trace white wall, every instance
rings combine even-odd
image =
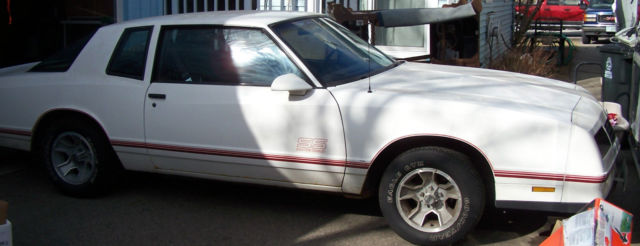
[[[508,50],[511,41],[513,36],[514,10],[514,1],[510,0],[483,0],[483,9],[480,16],[479,31],[479,61],[483,67],[487,67],[491,59],[495,59]]]

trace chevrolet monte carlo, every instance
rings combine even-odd
[[[41,62],[0,69],[0,146],[37,152],[54,184],[66,194],[83,196],[101,193],[117,182],[120,169],[334,192],[357,197],[378,197],[380,208],[389,225],[406,240],[419,244],[447,244],[461,239],[475,226],[487,206],[554,211],[572,211],[595,198],[608,195],[620,146],[603,106],[582,87],[545,78],[491,70],[394,61],[324,15],[284,12],[226,12],[177,15],[142,19],[102,27],[90,37]]]

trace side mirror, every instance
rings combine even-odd
[[[307,92],[313,88],[305,81],[296,75],[291,73],[288,73],[275,78],[271,86],[271,91],[289,91],[290,95],[300,96],[304,96]]]
[[[584,10],[587,9],[588,5],[587,4],[584,0],[580,0],[579,5],[580,9]]]

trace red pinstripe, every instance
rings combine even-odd
[[[351,168],[368,169],[372,164],[368,162],[362,162],[335,160],[303,157],[280,155],[275,155],[260,153],[209,149],[158,144],[148,144],[135,142],[121,141],[113,140],[111,143],[118,146],[129,147],[146,148],[160,150],[183,152],[198,154],[213,155],[232,157],[255,159],[290,162],[321,165],[350,167]],[[606,176],[590,176],[568,175],[547,173],[511,171],[494,170],[494,175],[498,177],[532,179],[562,181],[588,183],[601,183],[606,180]]]
[[[146,148],[150,149],[172,151],[192,153],[197,154],[214,155],[243,158],[268,160],[312,164],[332,166],[338,166],[358,168],[369,168],[369,163],[349,162],[341,160],[335,160],[315,158],[301,157],[296,156],[276,155],[260,153],[247,152],[223,150],[178,146],[158,144],[149,144],[115,140],[110,142],[115,146],[131,147]]]
[[[10,129],[0,128],[0,133],[12,134],[17,135],[26,136],[30,136],[32,135],[31,131],[27,131],[21,130]]]
[[[589,183],[601,183],[605,181],[608,175],[598,176],[588,176],[572,175],[568,175],[548,173],[525,172],[515,171],[504,171],[496,170],[494,173],[496,177],[516,178],[531,179],[551,180],[558,181],[576,182]]]
[[[290,162],[312,164],[332,166],[339,166],[363,169],[368,169],[373,162],[362,162],[324,159],[282,155],[275,155],[260,153],[209,149],[201,148],[155,144],[149,144],[137,142],[114,140],[110,143],[115,146],[145,148],[160,150],[174,151],[210,155],[214,155],[243,158]],[[515,171],[497,170],[493,170],[495,177],[531,179],[587,183],[603,183],[606,179],[608,175],[596,176],[566,175],[561,174]],[[11,134],[25,136],[32,136],[32,132],[28,131],[12,129],[0,128],[0,133]],[[397,139],[386,145],[387,146],[394,142],[404,138]],[[374,158],[374,161],[380,153],[379,151]]]

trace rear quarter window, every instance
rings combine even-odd
[[[106,73],[110,75],[125,77],[142,80],[144,77],[145,68],[150,37],[152,30],[152,26],[144,27],[129,28],[124,31],[118,42],[107,67]]]

